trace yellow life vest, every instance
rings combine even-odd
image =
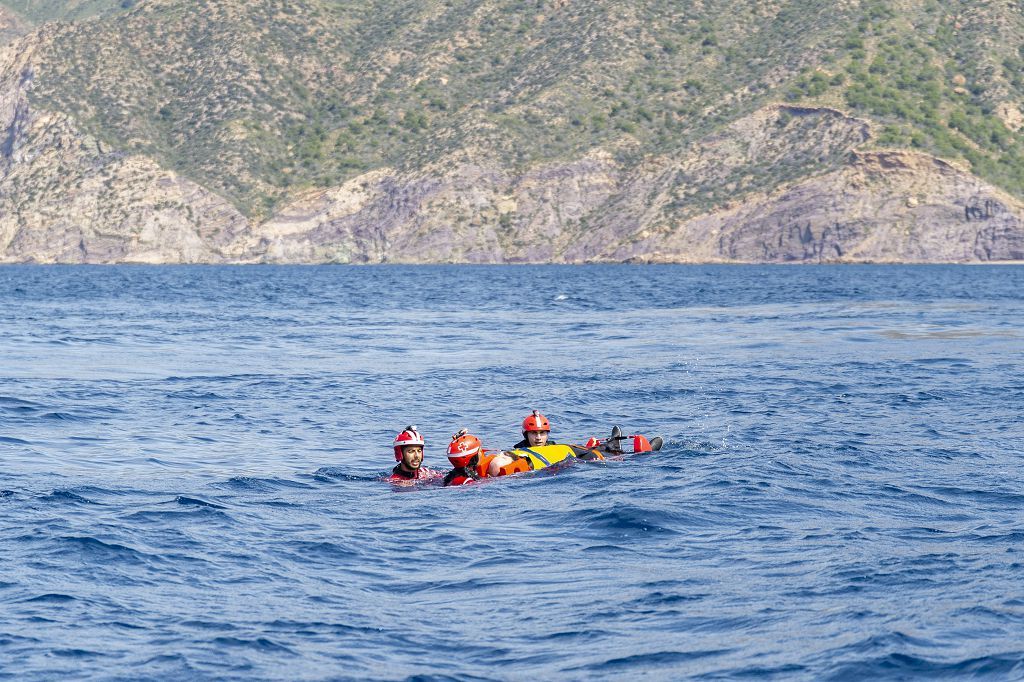
[[[564,461],[572,456],[584,459],[605,459],[597,450],[588,449],[580,446],[557,444],[552,445],[515,449],[508,452],[512,455],[517,455],[528,460],[533,470],[543,469]]]

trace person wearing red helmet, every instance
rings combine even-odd
[[[492,454],[483,449],[480,439],[462,429],[453,436],[448,448],[448,457],[454,468],[444,478],[444,486],[468,484],[483,478],[507,475],[531,470],[528,461],[522,458],[504,452]]]
[[[478,474],[477,467],[482,450],[481,443],[478,438],[468,433],[467,429],[463,428],[452,436],[452,440],[448,445],[447,455],[454,468],[447,473],[443,481],[443,486],[461,485],[473,482],[481,478]]]
[[[423,466],[423,460],[425,440],[414,425],[410,425],[397,435],[394,441],[394,455],[398,464],[393,468],[392,473],[388,480],[393,483],[402,483],[412,481],[431,479],[439,475],[435,472]]]
[[[551,427],[548,419],[537,410],[533,410],[523,421],[522,426],[523,440],[514,445],[512,449],[519,449],[524,448],[558,444],[549,438]]]

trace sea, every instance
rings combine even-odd
[[[0,273],[0,680],[728,680],[1024,679],[1024,266],[641,266],[383,266],[3,266]],[[666,440],[662,451],[453,487],[388,484],[394,435],[413,423],[426,436],[426,465],[443,473],[451,434],[465,426],[493,450],[519,441],[521,420],[535,408],[546,414],[559,443],[607,436],[613,427]]]

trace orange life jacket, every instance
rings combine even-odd
[[[510,463],[499,468],[497,476],[501,476],[530,471],[531,469],[529,462],[526,458],[516,458]],[[488,454],[484,453],[480,458],[477,467],[477,473],[481,478],[489,476],[488,472],[489,466],[493,459],[503,453]]]

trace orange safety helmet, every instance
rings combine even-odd
[[[424,438],[417,430],[416,425],[409,425],[402,432],[397,435],[394,441],[394,452],[396,461],[402,462],[403,446],[415,445],[425,446]]]
[[[452,440],[448,448],[448,457],[454,466],[459,468],[468,466],[471,459],[481,452],[481,443],[478,438],[468,433],[467,429],[463,428],[452,436]]]
[[[533,410],[532,413],[523,420],[522,427],[524,433],[531,431],[551,431],[550,424],[547,418],[537,410]]]

